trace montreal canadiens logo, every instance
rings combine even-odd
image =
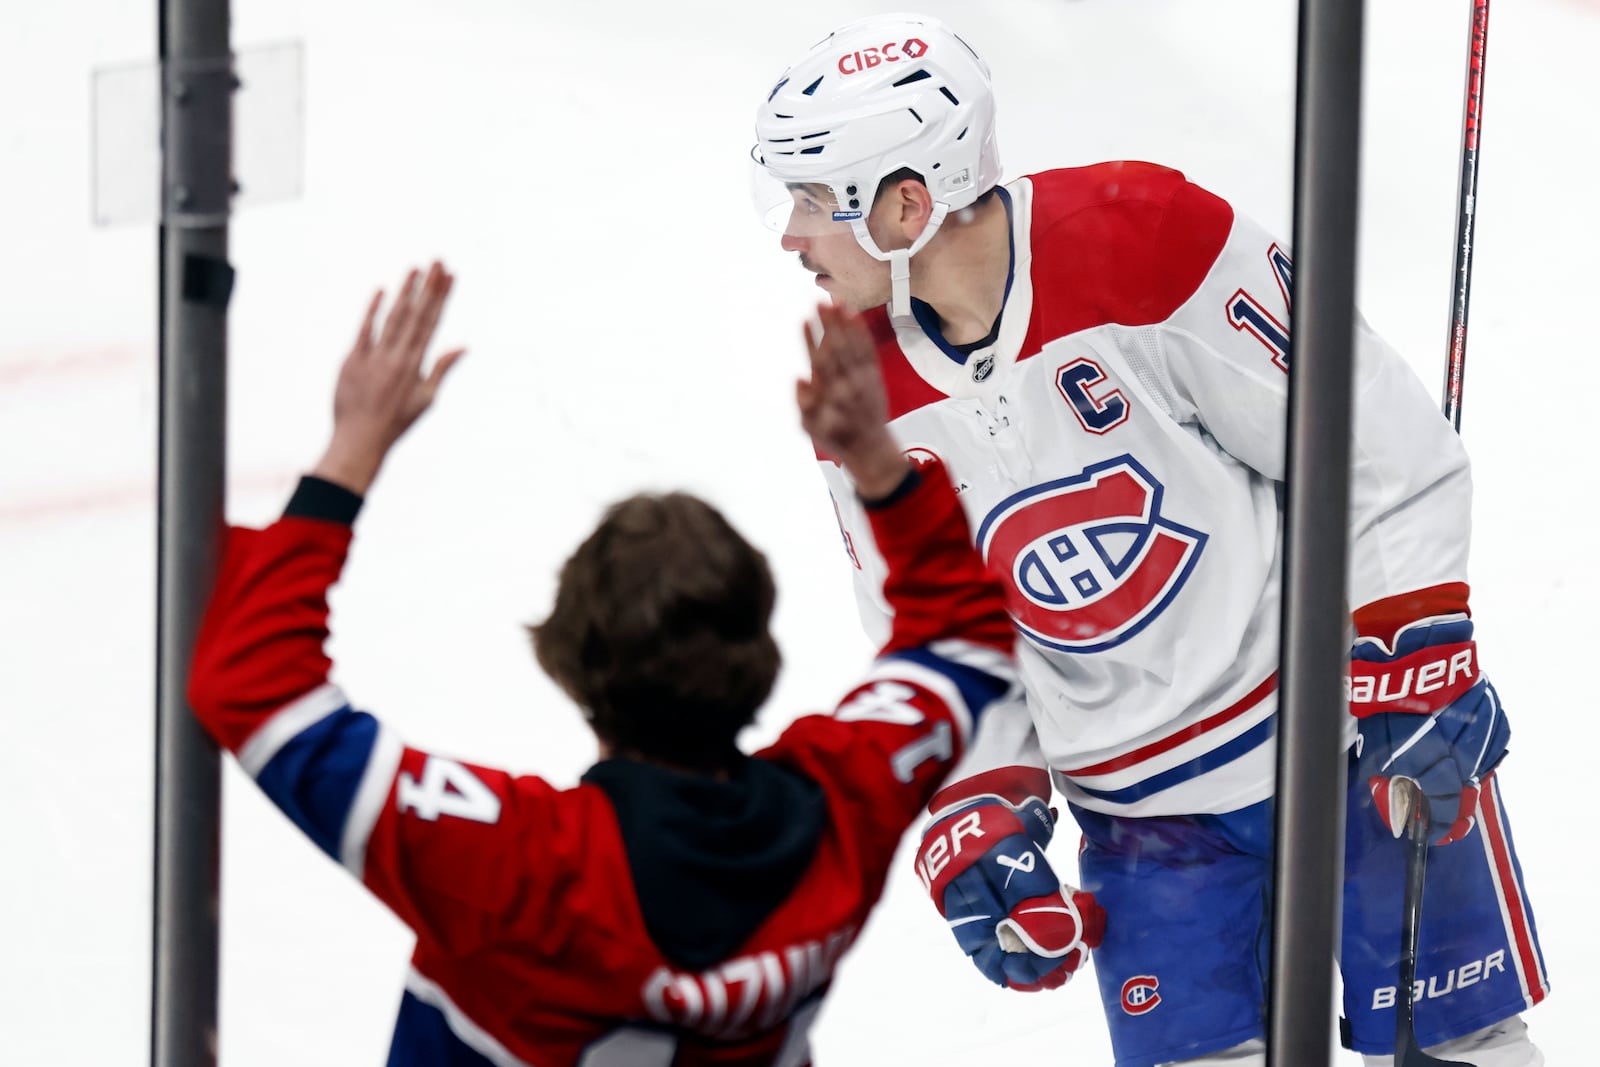
[[[997,504],[979,527],[978,544],[988,565],[1005,586],[1011,614],[1024,634],[1041,646],[1072,653],[1090,653],[1116,646],[1139,632],[1163,611],[1186,582],[1201,554],[1208,535],[1176,523],[1160,515],[1163,487],[1133,457],[1126,455],[1086,468],[1081,475],[1055,480],[1017,493]]]
[[[1123,1010],[1130,1015],[1141,1015],[1153,1010],[1163,999],[1157,991],[1159,983],[1156,977],[1147,975],[1131,977],[1122,985],[1120,998]]]

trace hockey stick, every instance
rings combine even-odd
[[[1422,902],[1429,843],[1430,812],[1428,799],[1414,779],[1400,776],[1394,780],[1393,802],[1398,800],[1398,811],[1406,823],[1407,854],[1398,985],[1396,991],[1396,1022],[1395,1067],[1471,1067],[1458,1061],[1441,1060],[1424,1052],[1417,1043],[1414,1025],[1414,997]]]
[[[1473,0],[1463,112],[1461,159],[1458,187],[1458,224],[1453,276],[1456,282],[1452,305],[1443,412],[1459,434],[1464,384],[1465,347],[1475,218],[1479,141],[1481,137],[1489,0]],[[1428,1055],[1417,1044],[1414,1025],[1414,987],[1422,901],[1428,852],[1429,802],[1414,779],[1397,778],[1398,798],[1406,815],[1407,855],[1399,980],[1396,992],[1396,1067],[1468,1067]]]
[[[1472,292],[1472,241],[1478,201],[1478,140],[1483,132],[1483,69],[1490,39],[1490,0],[1472,0],[1472,29],[1467,40],[1467,89],[1461,109],[1461,177],[1456,185],[1456,291],[1450,305],[1450,354],[1445,366],[1445,418],[1461,433],[1461,396],[1467,369],[1467,300]],[[1429,816],[1426,793],[1410,776],[1394,779],[1406,824],[1405,899],[1402,904],[1405,920],[1400,931],[1400,982],[1395,989],[1395,1067],[1449,1067],[1453,1062],[1424,1053],[1416,1041],[1416,947],[1422,926],[1422,882],[1427,876],[1427,828]]]
[[[1460,429],[1472,257],[1474,240],[1479,141],[1481,134],[1489,0],[1472,0],[1473,4],[1463,114],[1460,171],[1458,183],[1458,222],[1453,275],[1455,286],[1452,302],[1448,357],[1443,404],[1443,412],[1459,433]]]

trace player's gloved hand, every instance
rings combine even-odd
[[[1357,772],[1372,790],[1379,815],[1397,837],[1404,832],[1404,820],[1390,803],[1394,777],[1405,776],[1417,781],[1430,803],[1430,840],[1444,845],[1465,837],[1474,825],[1479,786],[1505,755],[1510,732],[1498,695],[1479,669],[1471,620],[1461,615],[1417,622],[1397,633],[1392,651],[1370,637],[1357,640],[1351,654],[1351,710],[1359,719]]]
[[[1045,858],[1044,847],[1053,835],[1054,817],[1043,801],[1031,797],[1019,809],[998,798],[985,797],[942,816],[926,830],[917,855],[917,870],[960,945],[982,973],[998,985],[1028,991],[1059,987],[1083,964],[1104,933],[1105,914],[1092,895],[1061,884]]]

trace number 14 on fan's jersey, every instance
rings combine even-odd
[[[1228,301],[1226,308],[1229,321],[1236,330],[1247,330],[1271,352],[1273,363],[1287,373],[1290,341],[1288,326],[1274,317],[1256,297],[1241,288]],[[1268,259],[1279,287],[1285,321],[1289,318],[1292,293],[1292,263],[1288,255],[1275,243],[1268,249]]]
[[[470,770],[456,761],[437,756],[428,756],[424,765],[420,782],[405,771],[399,775],[396,788],[398,810],[403,814],[409,812],[426,821],[436,821],[442,814],[487,824],[498,822],[501,809],[500,798]]]

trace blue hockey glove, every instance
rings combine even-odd
[[[961,947],[985,976],[1000,986],[1029,991],[1059,987],[1083,964],[1104,933],[1105,914],[1092,895],[1060,884],[1043,853],[1053,833],[1054,819],[1046,804],[1030,797],[1019,809],[996,797],[985,797],[942,816],[927,829],[917,854],[916,869]]]
[[[1497,693],[1479,669],[1471,620],[1462,615],[1414,623],[1397,633],[1392,651],[1375,639],[1359,639],[1353,648],[1350,683],[1351,711],[1358,717],[1357,772],[1372,790],[1380,817],[1397,837],[1404,831],[1403,819],[1396,816],[1390,801],[1394,778],[1403,776],[1417,781],[1430,802],[1430,838],[1437,844],[1448,844],[1465,836],[1474,826],[1479,786],[1505,755],[1510,732]]]

